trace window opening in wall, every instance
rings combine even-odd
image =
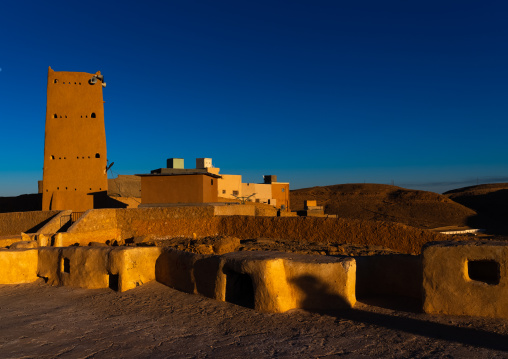
[[[253,309],[255,304],[254,297],[254,288],[252,280],[250,276],[246,274],[231,271],[226,273],[226,291],[225,296],[226,301],[234,304]]]
[[[497,261],[493,260],[475,260],[467,262],[468,266],[467,265],[469,279],[473,280],[478,281],[486,283],[490,285],[495,285],[499,284],[500,280],[500,265]]]
[[[65,115],[65,118],[67,118],[67,115]]]
[[[58,79],[54,79],[54,82],[55,84],[58,83]]]
[[[70,273],[70,259],[64,257],[62,260],[62,271],[66,273]]]
[[[66,191],[68,188],[69,187],[65,187]]]
[[[59,117],[62,118],[62,116]]]
[[[66,157],[63,158],[66,159]]]
[[[84,156],[81,158],[84,159]]]
[[[88,156],[88,159],[90,159],[90,156]]]
[[[233,192],[232,192],[234,196],[238,196],[239,195],[239,191],[233,190]]]
[[[285,188],[283,188],[282,187],[281,192],[285,192]]]
[[[85,114],[85,118],[88,118],[87,114],[86,116]]]
[[[59,187],[57,187],[57,190],[59,190]]]
[[[65,82],[62,83],[65,84]]]
[[[113,290],[118,291],[119,289],[119,274],[109,274],[109,288]]]
[[[94,113],[92,113],[91,116],[91,118],[96,118],[96,114]]]
[[[222,190],[222,194],[226,194],[226,190]]]
[[[61,157],[59,157],[59,160],[61,160]]]
[[[76,82],[73,83],[76,84]]]
[[[96,153],[95,156],[95,158],[100,158],[100,154],[98,153]]]
[[[80,85],[81,85],[80,81],[79,84]]]
[[[52,160],[56,159],[55,158],[54,155],[51,155],[50,158]]]
[[[211,179],[211,185],[213,185],[213,179]]]
[[[58,118],[57,114],[54,114],[53,116],[54,118]]]

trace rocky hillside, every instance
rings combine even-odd
[[[304,200],[317,200],[317,204],[325,207],[325,214],[335,214],[342,218],[349,218],[367,220],[377,220],[397,222],[420,228],[433,228],[449,226],[467,226],[476,227],[478,218],[475,211],[456,202],[446,196],[431,192],[405,189],[400,187],[380,184],[343,184],[320,187],[316,187],[293,190],[290,193],[291,208],[293,211],[303,209]]]
[[[508,234],[508,183],[495,183],[461,188],[449,191],[443,194],[447,197],[477,212],[479,217],[491,233],[492,232],[499,234]]]

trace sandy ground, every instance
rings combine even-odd
[[[124,293],[118,293],[108,289],[90,290],[65,287],[50,287],[41,280],[32,284],[0,286],[0,357],[5,358],[221,358],[257,357],[325,358],[336,357],[466,357],[483,358],[508,357],[508,321],[467,317],[433,316],[415,312],[414,303],[369,301],[370,305],[360,302],[355,309],[323,314],[295,310],[282,314],[265,314],[234,305],[176,291],[154,281]],[[399,310],[389,309],[395,305]]]

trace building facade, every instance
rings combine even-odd
[[[108,185],[106,169],[107,164],[103,98],[102,89],[105,85],[102,75],[98,72],[94,74],[79,72],[56,72],[49,68],[48,75],[43,177],[41,189],[42,193],[42,210],[63,210],[84,211],[95,207],[107,194]]]

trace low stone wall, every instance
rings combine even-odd
[[[234,205],[214,206],[214,215],[219,216],[231,216],[235,215],[248,216],[255,216],[258,209],[254,206],[242,205],[236,204]],[[273,208],[275,212],[275,214],[277,209]]]
[[[13,235],[17,235],[23,232],[28,232],[30,231],[35,233],[42,225],[40,224],[47,220],[53,216],[59,213],[59,211],[31,211],[29,212],[22,212],[0,213],[0,236]]]
[[[161,248],[155,247],[116,248],[108,247],[83,247],[51,248],[47,247],[38,249],[38,258],[37,275],[45,278],[50,285],[62,285],[92,289],[103,288],[110,288],[122,292],[151,281],[155,279],[155,263],[161,252]]]
[[[37,278],[38,253],[37,249],[28,249],[10,250],[2,249],[0,252],[0,284],[17,284],[34,282]]]
[[[430,313],[508,318],[508,242],[442,242],[428,245],[423,250],[423,285],[424,311]]]
[[[116,210],[116,215],[119,232],[119,238],[124,239],[139,236],[159,237],[168,235],[173,236],[187,236],[192,237],[193,233],[199,232],[199,236],[202,237],[218,234],[216,221],[212,220],[214,216],[214,206],[201,206],[199,207],[175,207],[153,208],[121,209]]]
[[[251,308],[258,311],[279,313],[296,308],[311,310],[321,310],[349,308],[355,305],[355,284],[356,266],[355,259],[302,255],[274,252],[233,252],[220,256],[196,254],[174,250],[169,250],[161,255],[156,263],[156,280],[178,290],[190,293],[201,294],[218,300],[225,301]]]
[[[419,254],[423,245],[429,242],[449,239],[447,237],[427,230],[423,230],[391,222],[355,220],[338,218],[278,217],[274,218],[258,217],[225,217],[220,219],[219,234],[233,236],[243,239],[256,238],[280,238],[311,242],[334,242],[364,245],[374,245],[386,247],[403,253],[414,254]]]
[[[283,217],[236,216],[215,215],[229,206],[204,206],[202,207],[180,207],[90,210],[64,233],[60,234],[61,240],[56,242],[63,246],[75,244],[86,245],[90,242],[103,242],[116,240],[120,243],[129,238],[143,236],[151,238],[172,237],[203,237],[220,235],[237,237],[241,239],[261,238],[286,239],[302,242],[332,242],[382,246],[404,253],[419,254],[423,245],[429,242],[449,239],[449,237],[430,231],[411,227],[391,222],[369,221],[335,218]],[[253,206],[237,206],[235,207],[253,208]]]

